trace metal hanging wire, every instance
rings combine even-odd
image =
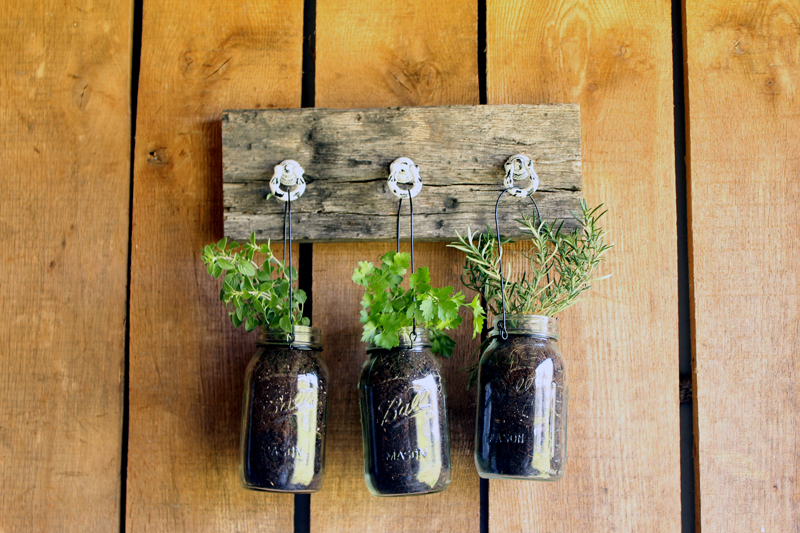
[[[498,245],[498,258],[500,274],[502,312],[502,321],[499,325],[500,336],[505,341],[508,337],[506,322],[506,304],[504,272],[502,259],[503,255],[502,240],[499,228],[499,208],[500,200],[506,192],[518,197],[529,197],[534,206],[537,224],[541,224],[542,220],[538,206],[532,195],[538,186],[539,180],[533,168],[533,164],[527,156],[518,154],[509,158],[505,165],[506,172],[505,181],[506,187],[497,198],[494,215],[495,219],[496,238]],[[514,176],[529,178],[531,182],[526,188],[522,189],[514,186]]]
[[[291,200],[291,195],[287,195],[287,199],[284,212],[284,220],[283,257],[284,267],[286,267],[287,237],[288,235],[288,245],[289,263],[288,267],[289,281],[289,315],[291,332],[288,336],[288,340],[291,344],[295,339],[294,326],[293,290],[293,283],[292,266],[293,262],[292,249],[292,239]]]
[[[275,166],[273,178],[269,182],[271,194],[281,201],[285,201],[283,244],[283,265],[285,270],[287,266],[286,262],[287,248],[289,257],[288,270],[289,292],[289,311],[290,331],[286,339],[290,343],[295,341],[294,324],[294,313],[293,282],[295,277],[292,273],[293,264],[292,243],[293,238],[292,231],[291,206],[292,200],[296,200],[305,192],[306,185],[303,176],[305,170],[294,160],[285,160]]]
[[[397,217],[397,253],[400,253],[400,230],[401,212],[403,199],[408,199],[410,208],[410,238],[411,260],[411,273],[415,273],[414,236],[414,226],[413,199],[422,189],[422,181],[419,175],[419,166],[415,164],[412,160],[406,157],[401,157],[392,162],[390,166],[390,175],[388,179],[388,185],[389,189],[394,195],[400,199],[398,206]],[[416,339],[416,319],[414,318],[412,322],[412,341]],[[404,189],[399,187],[399,184],[406,184],[410,188]],[[413,300],[415,303],[415,297],[412,296]]]
[[[414,239],[414,229],[413,225],[414,221],[413,204],[413,200],[411,196],[408,197],[410,210],[410,242],[411,264],[411,273],[415,273]],[[398,205],[397,218],[397,238],[396,242],[397,248],[397,253],[400,253],[400,244],[401,212],[403,199],[401,198]],[[415,317],[412,321],[412,341],[416,339],[416,320]],[[412,295],[412,301],[415,302],[415,297]]]

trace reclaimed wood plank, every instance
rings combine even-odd
[[[487,82],[489,103],[579,102],[581,106],[584,193],[591,206],[603,202],[609,211],[603,222],[616,244],[602,270],[614,277],[596,285],[588,299],[562,314],[560,343],[565,354],[570,379],[569,457],[564,478],[555,484],[494,480],[490,481],[490,530],[511,532],[612,531],[681,531],[680,490],[676,224],[670,2],[580,2],[573,0],[490,0],[487,4]]]
[[[34,1],[0,4],[0,88],[0,149],[3,171],[0,198],[0,371],[0,531],[117,531],[120,523],[122,388],[124,369],[130,174],[130,93],[132,2]]]
[[[685,5],[688,73],[690,252],[692,278],[697,470],[699,477],[699,526],[704,531],[763,531],[800,532],[800,456],[796,453],[800,442],[800,391],[796,377],[800,371],[800,214],[800,116],[798,112],[800,69],[800,6],[795,2],[768,1],[753,3],[705,0]]]
[[[436,495],[401,498],[377,498],[370,495],[364,481],[360,422],[356,385],[358,372],[366,357],[357,312],[362,291],[349,278],[358,260],[377,260],[393,244],[313,244],[313,276],[314,324],[323,328],[332,384],[329,418],[326,488],[311,497],[311,529],[316,532],[340,532],[477,531],[479,519],[479,482],[472,458],[474,395],[465,389],[466,376],[455,371],[465,365],[473,346],[459,333],[459,345],[452,359],[443,363],[448,390],[453,478],[448,490]],[[431,3],[420,0],[405,0],[382,4],[364,0],[328,0],[317,3],[316,105],[339,108],[478,104],[477,53],[477,4],[450,1]],[[453,250],[445,248],[443,243],[417,244],[417,265],[429,265],[437,283],[459,286],[460,265]],[[403,237],[408,236],[408,218],[403,219]],[[389,201],[386,209],[395,212],[397,201]]]
[[[292,529],[293,496],[247,491],[240,486],[237,467],[244,370],[255,349],[255,336],[233,328],[219,299],[219,283],[208,276],[200,257],[201,247],[222,237],[221,152],[221,113],[226,107],[292,107],[300,104],[303,3],[299,0],[264,2],[245,0],[220,3],[207,0],[191,1],[144,2],[141,72],[135,154],[131,282],[130,367],[130,426],[127,505],[128,531],[286,531]]]
[[[270,235],[282,231],[282,206],[266,200],[275,165],[285,159],[297,160],[304,169],[307,187],[301,201],[294,204],[299,239],[315,241],[362,240],[382,240],[395,238],[396,222],[390,206],[396,199],[386,185],[390,163],[399,156],[410,157],[419,167],[425,190],[414,201],[418,237],[424,240],[449,240],[468,226],[481,229],[494,221],[494,202],[504,186],[504,164],[509,157],[520,152],[532,158],[541,183],[534,197],[547,218],[563,220],[568,228],[576,224],[572,214],[579,211],[581,194],[579,106],[571,104],[534,106],[449,106],[357,110],[308,109],[296,110],[228,111],[223,117],[223,187],[226,237],[243,240],[254,231]],[[510,236],[519,236],[519,210],[505,209],[501,219]]]

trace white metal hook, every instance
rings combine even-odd
[[[270,181],[270,189],[272,193],[277,199],[285,202],[289,200],[295,201],[304,193],[306,186],[303,176],[304,170],[295,160],[285,160],[274,167],[274,173],[273,177]],[[281,185],[286,186],[286,190],[281,189]]]
[[[403,199],[414,198],[421,190],[423,185],[419,173],[419,166],[414,163],[410,158],[404,157],[400,157],[391,163],[390,168],[390,174],[388,180],[390,190],[398,198]],[[406,190],[398,187],[398,183],[406,184],[412,183],[411,188]]]
[[[526,156],[522,154],[517,154],[510,157],[504,165],[505,171],[505,186],[509,193],[516,197],[523,198],[531,194],[537,190],[539,183],[539,178],[534,170],[532,161]],[[515,179],[521,180],[527,178],[529,181],[528,185],[523,188],[515,187]]]

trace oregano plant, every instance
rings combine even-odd
[[[355,269],[352,278],[355,283],[366,289],[361,302],[361,322],[363,326],[362,341],[374,344],[382,348],[389,349],[399,346],[399,329],[414,326],[430,331],[433,353],[450,358],[456,343],[445,331],[458,327],[463,322],[458,310],[467,306],[473,314],[473,338],[482,330],[485,314],[477,295],[469,304],[465,304],[465,297],[460,291],[454,293],[454,287],[432,288],[428,267],[421,267],[408,276],[408,289],[401,286],[410,267],[410,254],[391,251],[383,255],[378,267],[369,262],[359,262],[359,266]]]
[[[235,327],[243,325],[248,332],[258,327],[284,331],[288,333],[292,332],[292,322],[296,325],[310,326],[310,319],[303,316],[303,307],[307,297],[305,291],[294,288],[292,296],[292,307],[290,311],[290,284],[294,284],[297,279],[296,269],[288,267],[273,254],[269,243],[257,245],[254,232],[248,242],[241,245],[223,238],[218,243],[205,246],[202,253],[202,258],[207,267],[208,273],[216,279],[224,275],[220,298],[227,306],[231,320]],[[264,255],[261,264],[256,262],[256,254]]]

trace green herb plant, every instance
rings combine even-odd
[[[606,231],[599,226],[598,221],[607,211],[600,212],[602,205],[590,209],[582,199],[581,203],[582,213],[577,217],[580,227],[568,232],[563,230],[563,222],[555,223],[538,222],[532,217],[525,217],[517,221],[521,224],[520,231],[530,236],[530,248],[522,254],[528,261],[528,267],[517,280],[505,280],[506,312],[554,316],[583,299],[583,295],[594,283],[611,276],[595,276],[606,253],[614,246],[605,242]],[[448,245],[466,253],[466,263],[463,270],[462,281],[467,287],[480,293],[485,299],[487,308],[495,315],[502,313],[502,304],[498,246],[496,237],[490,229],[485,233],[472,233],[469,229],[466,236],[457,235],[459,240]]]
[[[216,279],[224,274],[220,298],[228,308],[230,318],[236,328],[243,324],[248,332],[260,326],[275,330],[281,330],[291,334],[292,328],[292,318],[295,325],[310,325],[310,319],[303,316],[303,307],[307,297],[303,290],[293,289],[291,316],[289,292],[290,284],[297,280],[297,271],[292,267],[288,267],[274,256],[269,243],[260,245],[256,244],[255,233],[252,233],[249,241],[241,245],[235,242],[229,242],[224,238],[214,245],[208,245],[203,249],[202,258],[207,267],[208,273]],[[260,265],[254,260],[259,252],[265,258]]]
[[[523,233],[530,236],[530,247],[522,254],[528,261],[527,267],[518,279],[505,279],[504,291],[501,292],[500,258],[497,238],[489,227],[485,233],[474,233],[468,228],[466,236],[457,235],[459,240],[448,245],[465,253],[466,262],[463,268],[462,281],[465,286],[481,294],[489,311],[495,316],[502,314],[502,292],[505,296],[507,313],[553,316],[584,299],[584,295],[595,282],[606,279],[611,275],[597,276],[598,269],[606,253],[614,246],[605,241],[607,232],[600,227],[598,221],[607,211],[601,211],[602,205],[590,209],[582,199],[580,215],[575,215],[580,227],[570,231],[564,231],[563,222],[556,224],[536,221],[532,216],[517,220]],[[477,380],[477,363],[464,369],[471,371],[468,387]],[[492,339],[488,337],[477,350],[477,354],[481,353]],[[512,241],[503,238],[503,246]]]
[[[387,350],[399,346],[399,329],[411,327],[416,323],[416,327],[429,330],[432,343],[432,351],[443,357],[451,357],[456,342],[443,331],[459,327],[463,319],[458,315],[460,307],[469,307],[473,315],[473,338],[482,330],[485,314],[477,295],[470,304],[465,304],[465,297],[460,291],[454,294],[453,287],[436,288],[431,286],[430,273],[428,267],[421,267],[408,276],[408,290],[401,286],[410,265],[410,253],[388,252],[381,257],[381,263],[377,267],[370,262],[359,262],[359,266],[355,269],[352,278],[355,283],[365,288],[365,293],[362,299],[361,321],[363,325],[362,341],[374,344]]]

